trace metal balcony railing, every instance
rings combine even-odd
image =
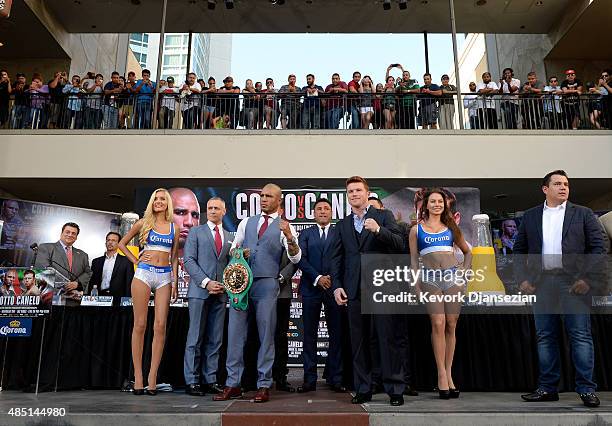
[[[303,129],[459,129],[459,107],[464,108],[465,129],[552,129],[556,130],[577,129],[612,129],[612,114],[609,96],[548,94],[538,95],[481,95],[474,93],[462,93],[462,105],[458,106],[458,96],[451,94],[440,96],[386,92],[350,94],[321,94],[317,96],[307,96],[303,93],[229,93],[199,94],[177,93],[159,94],[158,109],[153,113],[154,94],[139,95],[135,94],[108,95],[76,92],[60,96],[40,93],[26,93],[12,96],[9,106],[9,119],[4,128],[19,129],[152,129]]]

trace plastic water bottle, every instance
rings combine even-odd
[[[473,279],[468,281],[468,293],[477,292],[493,294],[505,294],[505,288],[502,281],[497,274],[496,267],[495,253],[490,228],[490,223],[488,215],[484,214],[477,214],[472,217],[473,236],[472,261],[472,269],[474,272],[479,271],[484,279]]]
[[[94,285],[92,290],[91,292],[91,296],[94,297],[98,297],[98,290],[97,285]]]

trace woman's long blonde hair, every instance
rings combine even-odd
[[[151,195],[143,216],[143,222],[139,237],[140,247],[145,245],[150,231],[154,228],[155,220],[155,216],[153,210],[153,205],[157,192],[163,192],[166,197],[167,205],[165,220],[172,223],[173,217],[173,206],[171,197],[168,191],[164,188],[157,188]]]

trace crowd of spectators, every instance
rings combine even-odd
[[[139,80],[133,71],[125,77],[115,71],[106,83],[103,75],[89,72],[83,77],[58,72],[45,84],[41,74],[34,74],[28,84],[25,74],[17,74],[12,82],[6,70],[0,70],[0,128],[120,129],[125,128],[149,129],[153,127],[154,94],[159,93],[156,115],[158,128],[206,129],[240,128],[253,129],[336,129],[340,127],[355,129],[452,129],[457,127],[457,90],[445,73],[437,84],[430,73],[425,74],[421,84],[400,63],[387,66],[385,83],[375,84],[372,78],[355,70],[348,84],[335,72],[326,88],[317,84],[313,74],[306,75],[306,86],[299,86],[293,73],[277,91],[273,78],[266,78],[264,83],[247,79],[242,89],[235,85],[232,76],[225,77],[219,87],[212,76],[206,81],[191,72],[181,84],[168,77],[159,81],[159,90],[148,69],[143,70]],[[546,83],[539,80],[535,72],[530,72],[523,84],[510,68],[505,68],[498,83],[493,81],[489,72],[482,74],[482,82],[469,82],[469,93],[463,94],[463,105],[471,129],[542,129],[612,128],[612,78],[610,70],[604,70],[594,83],[583,83],[573,70],[567,70],[564,81],[552,75]],[[396,67],[403,74],[396,78],[389,74]]]

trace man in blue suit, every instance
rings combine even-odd
[[[334,236],[334,229],[331,224],[332,208],[330,201],[321,197],[315,202],[314,211],[316,224],[302,231],[299,236],[299,245],[302,251],[302,257],[298,265],[302,272],[300,283],[300,291],[302,298],[302,312],[304,339],[303,348],[304,382],[302,386],[298,387],[298,392],[303,393],[316,390],[317,374],[317,338],[321,307],[325,305],[325,316],[329,337],[329,345],[326,364],[327,376],[327,382],[334,391],[343,393],[346,389],[342,386],[341,317],[339,306],[335,302],[331,287],[330,253],[331,243]]]
[[[253,276],[253,281],[249,291],[249,307],[255,314],[260,344],[257,359],[258,378],[257,383],[258,390],[253,399],[255,403],[263,403],[269,401],[272,382],[272,372],[275,356],[274,338],[277,318],[277,300],[279,293],[279,274],[284,250],[291,263],[297,264],[301,256],[295,229],[278,214],[282,196],[281,188],[274,184],[267,184],[261,189],[260,200],[262,213],[242,220],[239,225],[231,249],[239,246],[244,247]],[[228,349],[226,366],[228,375],[224,391],[212,398],[216,401],[224,401],[241,396],[240,382],[244,369],[244,348],[247,337],[248,323],[248,312],[230,309],[228,328]]]
[[[184,374],[186,385],[186,393],[197,396],[203,396],[206,392],[217,393],[222,390],[217,383],[217,376],[219,353],[222,344],[227,296],[221,283],[223,272],[229,261],[229,250],[231,246],[231,234],[223,228],[223,218],[226,212],[225,203],[221,198],[213,197],[207,203],[207,223],[191,229],[185,244],[184,255],[184,266],[190,277],[189,287],[187,295],[190,321],[184,359]]]
[[[346,180],[347,197],[352,210],[351,214],[337,223],[331,251],[331,278],[335,301],[340,305],[347,305],[352,351],[355,393],[351,403],[358,404],[370,401],[372,397],[372,373],[373,365],[369,342],[374,334],[378,336],[382,382],[392,406],[398,406],[404,403],[402,395],[405,389],[405,376],[401,347],[398,343],[397,326],[399,319],[395,314],[376,315],[362,314],[361,297],[361,254],[390,254],[403,252],[404,247],[403,234],[390,211],[373,208],[368,203],[368,185],[364,177],[354,176]]]
[[[514,246],[514,271],[522,293],[536,294],[537,299],[534,308],[539,364],[539,385],[537,391],[521,396],[525,401],[532,402],[555,401],[559,399],[557,389],[560,378],[559,331],[559,320],[561,315],[570,342],[576,374],[576,390],[586,407],[597,407],[601,403],[595,393],[596,385],[593,380],[594,354],[590,320],[591,294],[602,281],[604,246],[600,224],[591,210],[568,201],[570,189],[567,175],[562,169],[547,173],[543,180],[542,189],[546,197],[545,202],[524,213]]]

